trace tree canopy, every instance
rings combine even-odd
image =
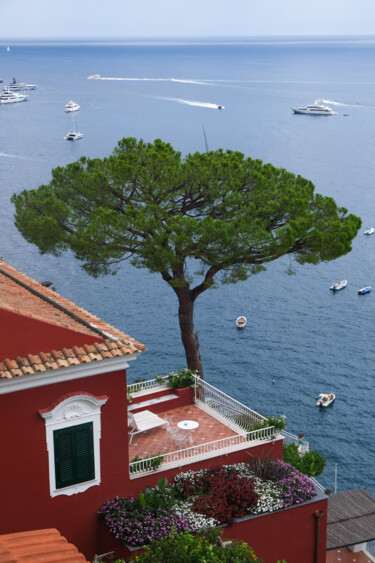
[[[198,339],[194,332],[193,311],[196,298],[217,282],[234,283],[262,270],[265,264],[287,254],[292,255],[296,262],[315,264],[337,258],[351,250],[351,243],[361,225],[360,219],[335,203],[334,199],[314,193],[314,184],[302,177],[231,150],[189,154],[185,158],[169,144],[156,139],[152,144],[126,137],[121,140],[110,156],[102,159],[81,157],[78,161],[53,170],[51,182],[36,189],[13,195],[16,226],[27,241],[37,245],[41,253],[59,254],[70,249],[89,274],[97,276],[116,272],[122,262],[128,259],[135,266],[159,273],[175,292],[179,302],[179,321],[189,369],[202,370]]]

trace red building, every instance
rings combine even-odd
[[[2,454],[0,469],[1,496],[0,535],[39,529],[55,528],[89,558],[110,549],[122,550],[100,527],[96,512],[104,502],[118,496],[136,495],[147,485],[154,485],[161,476],[171,478],[182,470],[216,466],[249,460],[248,453],[282,458],[283,437],[273,426],[248,433],[244,420],[263,421],[263,417],[205,382],[196,379],[195,389],[171,389],[159,380],[126,386],[126,371],[132,361],[145,349],[142,344],[4,263],[0,262],[0,439]],[[290,563],[325,561],[327,496],[320,494],[311,501],[276,513],[247,518],[224,530],[224,536],[246,540],[266,563],[284,558]],[[164,421],[168,420],[182,430],[170,436]],[[153,463],[162,456],[162,463]]]

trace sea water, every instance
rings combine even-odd
[[[148,349],[128,368],[129,382],[140,376],[149,379],[186,366],[180,338],[176,297],[159,275],[135,269],[125,262],[118,275],[94,279],[85,274],[69,252],[61,257],[40,256],[36,248],[23,240],[15,227],[11,194],[50,182],[52,168],[63,166],[83,155],[102,158],[110,153],[121,138],[131,136],[148,141],[160,138],[184,154],[220,148],[236,150],[312,180],[318,193],[333,197],[339,205],[362,217],[363,227],[353,243],[353,251],[337,260],[315,266],[294,266],[287,256],[269,265],[267,271],[240,283],[205,292],[196,302],[195,325],[199,335],[205,379],[264,416],[286,415],[287,430],[296,434],[303,432],[311,447],[327,457],[327,468],[319,479],[325,487],[334,489],[334,471],[337,467],[337,491],[364,486],[375,495],[374,467],[375,463],[374,432],[375,350],[374,346],[375,292],[359,297],[358,288],[375,284],[375,236],[365,237],[362,230],[375,224],[375,40],[296,40],[102,43],[20,43],[0,48],[0,75],[6,85],[14,77],[19,81],[38,84],[27,102],[0,106],[0,181],[1,257],[17,268],[40,281],[51,280],[58,292],[144,343]],[[293,114],[290,107],[309,104],[321,96],[339,115],[318,117]],[[71,115],[64,113],[64,106],[70,99],[82,105],[75,122],[84,139],[73,143],[64,141],[64,135],[73,128]],[[317,393],[336,392],[336,402],[327,410],[315,407]],[[347,278],[348,286],[337,294],[329,290],[330,284]],[[241,312],[249,319],[245,330],[238,330],[234,321]],[[88,75],[100,73],[101,80],[87,80]],[[297,273],[292,276],[286,274],[292,265]]]

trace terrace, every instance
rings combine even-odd
[[[193,384],[191,388],[179,389],[172,389],[167,384],[167,377],[129,385],[127,391],[132,403],[128,406],[128,413],[136,414],[148,410],[164,420],[166,424],[130,436],[129,443],[130,473],[131,479],[143,476],[151,471],[162,471],[229,454],[243,450],[255,449],[267,443],[272,444],[285,438],[275,426],[267,424],[267,419],[196,376],[193,376]]]

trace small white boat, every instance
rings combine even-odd
[[[100,79],[101,77],[101,75],[99,74],[92,74],[94,75],[90,75],[86,78],[89,79]]]
[[[318,400],[316,404],[318,406],[324,407],[328,407],[331,403],[332,404],[335,399],[335,394],[331,393],[320,393],[317,398]]]
[[[221,110],[225,108],[225,106],[223,105],[218,105],[218,109]]]
[[[347,280],[343,280],[330,286],[330,290],[337,291],[338,291],[346,287],[347,285]]]
[[[372,287],[370,286],[366,286],[358,290],[358,294],[362,295],[370,293],[370,292],[372,289]]]
[[[0,95],[0,104],[11,103],[26,101],[28,100],[29,96],[24,94],[21,94],[17,92],[13,92],[7,88],[6,87]]]
[[[247,320],[245,316],[241,315],[236,320],[236,324],[237,328],[244,328],[246,326]]]
[[[322,98],[319,98],[313,102],[314,103],[303,107],[293,108],[292,107],[292,111],[297,114],[320,115],[336,115],[337,113],[329,106],[325,105]]]
[[[371,235],[375,232],[375,228],[374,227],[370,227],[365,230],[363,234],[366,235]]]
[[[77,111],[80,109],[80,105],[76,103],[71,100],[65,106],[64,111],[68,113],[68,112],[72,112]]]

